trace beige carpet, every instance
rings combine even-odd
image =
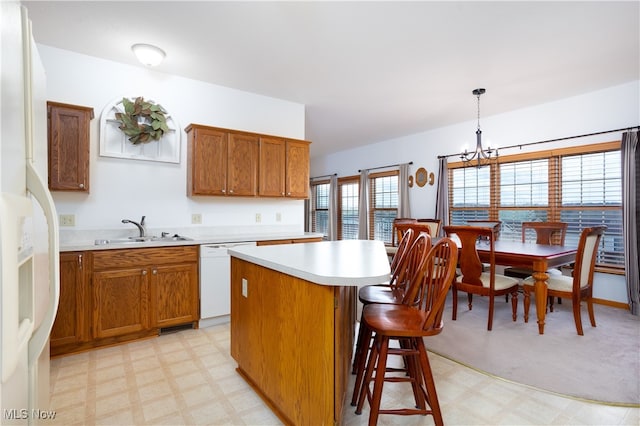
[[[595,304],[596,329],[590,326],[586,306],[582,307],[584,336],[577,336],[570,301],[564,299],[562,305],[556,305],[553,313],[547,313],[545,334],[539,336],[533,300],[531,307],[529,323],[524,324],[522,295],[518,301],[518,318],[516,322],[511,321],[511,305],[506,303],[503,296],[497,300],[492,331],[487,331],[488,298],[474,296],[473,311],[468,311],[465,293],[459,300],[457,321],[451,321],[452,302],[450,296],[445,309],[445,327],[440,335],[426,338],[425,342],[430,351],[488,373],[509,380],[565,395],[606,403],[640,405],[640,320],[625,310]]]

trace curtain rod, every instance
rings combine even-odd
[[[623,128],[612,130],[598,132],[580,135],[565,137],[534,142],[529,143],[519,144],[498,148],[500,150],[514,148],[521,148],[527,146],[541,144],[572,139],[592,136],[623,131],[625,130],[640,129],[640,126],[631,126]],[[438,160],[439,159],[463,155],[462,151],[461,153],[438,156]]]
[[[333,173],[333,174],[324,175],[312,177],[309,179],[311,180],[323,178],[334,176],[337,176],[337,173]]]
[[[371,168],[358,170],[358,173],[362,172],[362,170],[373,170],[385,168],[399,166],[406,163],[400,163],[401,164],[395,164],[384,166],[375,167]],[[413,163],[413,161],[410,162],[406,164],[408,164],[412,165]]]

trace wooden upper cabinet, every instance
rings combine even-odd
[[[285,196],[286,183],[286,144],[285,140],[269,137],[260,137],[260,166],[259,195],[263,196],[280,197]]]
[[[185,129],[188,136],[188,156],[187,160],[188,164],[187,180],[188,184],[188,195],[225,195],[227,188],[227,159],[228,133],[223,131],[196,125],[191,125]]]
[[[94,117],[93,108],[66,104],[48,101],[47,105],[48,125],[48,181],[50,190],[67,191],[76,191],[89,192],[89,161],[90,139],[90,122]]]
[[[287,140],[286,159],[286,191],[285,196],[295,198],[308,198],[309,188],[309,142],[305,141],[299,141]]]
[[[264,196],[281,197],[308,198],[309,174],[309,142],[296,140],[267,137],[260,137],[260,174],[259,195]]]
[[[259,139],[258,135],[230,132],[229,137],[227,168],[228,176],[227,180],[228,184],[228,191],[227,195],[244,196],[253,196],[257,195],[258,183],[257,185],[258,171],[259,145]]]
[[[257,136],[249,134],[235,133],[227,130],[191,124],[185,130],[188,136],[188,156],[187,189],[188,195],[232,195],[253,196],[257,194],[257,174],[259,149]]]
[[[188,136],[188,167],[187,175],[188,195],[219,195],[308,198],[309,167],[309,146],[310,142],[205,126],[194,124],[190,124],[185,130]]]

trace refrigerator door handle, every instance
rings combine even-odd
[[[31,162],[27,160],[27,169],[26,182],[27,190],[31,193],[41,206],[45,215],[48,225],[48,244],[49,266],[49,282],[50,295],[48,308],[40,325],[33,334],[29,342],[29,366],[34,365],[37,361],[45,346],[48,342],[49,338],[58,308],[60,288],[59,267],[59,227],[54,203],[50,193]]]

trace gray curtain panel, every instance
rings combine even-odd
[[[328,231],[327,240],[334,241],[338,239],[338,179],[336,175],[332,175],[330,178],[329,195],[329,210]]]
[[[449,225],[449,214],[448,191],[448,161],[446,157],[439,158],[438,179],[436,199],[436,203],[435,218],[441,220],[440,236],[444,236],[443,227]]]
[[[311,187],[311,181],[309,184],[309,196],[308,198],[304,200],[304,230],[307,232],[311,232],[311,222],[312,224],[311,218],[311,214],[312,208],[311,204],[313,197],[311,196],[312,192]]]
[[[365,240],[369,240],[368,199],[368,187],[369,179],[368,177],[369,173],[366,169],[361,171],[359,185],[359,207],[358,211],[359,227],[358,239]]]
[[[413,217],[411,215],[409,197],[409,188],[408,184],[409,172],[410,163],[406,163],[399,166],[398,194],[398,217],[405,218]]]
[[[622,133],[621,152],[623,180],[623,233],[625,252],[625,276],[631,313],[636,316],[640,316],[640,279],[639,266],[640,240],[637,233],[640,228],[638,216],[640,209],[640,189],[638,173],[640,166],[640,154],[638,147],[639,131]]]

